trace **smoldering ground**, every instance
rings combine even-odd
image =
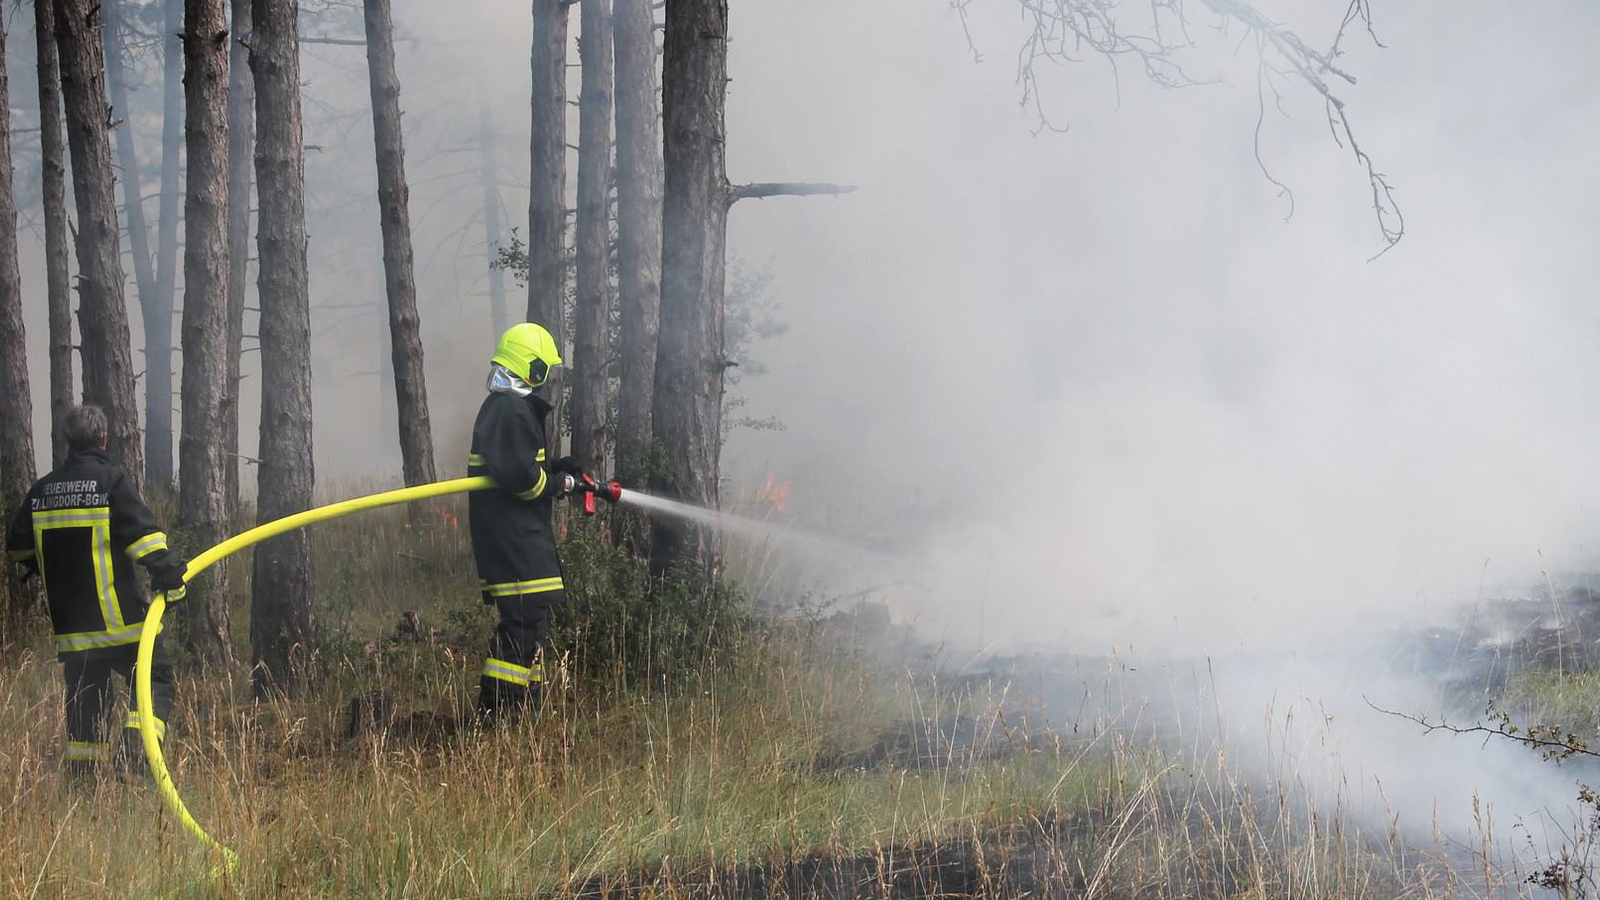
[[[816,573],[840,593],[887,583],[898,614],[968,650],[1118,655],[1146,671],[1169,671],[1160,708],[1211,720],[1234,758],[1293,773],[1309,795],[1417,833],[1472,834],[1475,799],[1501,817],[1506,846],[1524,839],[1506,821],[1523,820],[1544,846],[1551,822],[1569,826],[1575,776],[1516,749],[1430,735],[1367,706],[1430,713],[1460,702],[1388,657],[1401,635],[1456,621],[1464,609],[1506,590],[1592,567],[1595,426],[1584,387],[1594,370],[1589,201],[1596,187],[1576,125],[1597,103],[1562,59],[1600,31],[1594,11],[1573,4],[1515,35],[1489,6],[1428,4],[1374,11],[1385,49],[1354,39],[1343,61],[1361,80],[1347,95],[1362,146],[1398,184],[1410,231],[1398,249],[1380,258],[1364,175],[1328,134],[1320,101],[1285,87],[1284,117],[1266,100],[1260,161],[1294,192],[1294,210],[1259,170],[1252,143],[1260,110],[1250,48],[1200,58],[1222,84],[1179,91],[1152,89],[1131,69],[1118,80],[1093,56],[1043,87],[1070,133],[1036,135],[1014,80],[1017,17],[994,8],[972,18],[980,65],[945,10],[910,4],[825,4],[764,8],[735,44],[729,162],[735,173],[851,180],[864,190],[842,201],[736,207],[732,234],[739,253],[771,256],[790,332],[765,350],[770,373],[748,384],[757,405],[782,411],[786,432],[736,435],[732,455],[744,472],[793,478],[793,502],[814,525],[900,548],[901,568],[830,558]],[[1305,34],[1333,28],[1345,5],[1285,4],[1271,10]]]

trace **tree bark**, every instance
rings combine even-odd
[[[222,0],[185,0],[182,46],[185,66],[184,86],[188,176],[185,203],[184,303],[182,317],[182,425],[180,449],[180,522],[187,537],[199,548],[210,547],[226,538],[230,530],[225,473],[225,407],[227,395],[228,149],[228,29]],[[228,640],[227,563],[214,568],[206,581],[190,586],[185,605],[185,644],[196,657],[210,664],[232,665],[231,648]]]
[[[565,0],[532,0],[533,32],[531,59],[532,79],[531,109],[532,113],[528,260],[528,319],[549,329],[560,347],[566,348],[565,307],[567,281],[564,246],[566,215],[566,66],[568,27],[568,6]],[[553,372],[544,394],[557,409],[550,415],[550,450],[559,456],[562,432],[561,398],[565,379],[560,367]]]
[[[364,0],[364,16],[374,125],[380,218],[386,286],[403,475],[408,486],[430,483],[436,478],[416,293],[399,99],[400,87],[396,72],[393,33],[389,0]],[[412,504],[414,518],[422,507]]]
[[[125,119],[130,113],[124,59],[124,39],[121,9],[126,0],[101,0],[98,7],[103,23],[102,40],[103,44],[105,84],[109,94],[110,108],[106,115],[111,119],[117,154],[117,164],[121,170],[121,183],[136,285],[146,332],[145,388],[147,425],[153,409],[149,401],[153,368],[150,364],[152,310],[157,305],[155,276],[142,198],[141,170],[138,163],[131,125]],[[166,408],[170,411],[170,395]],[[149,466],[140,470],[149,473]],[[170,335],[170,316],[167,330]]]
[[[510,325],[503,269],[496,264],[499,249],[504,243],[502,227],[502,210],[499,190],[492,113],[480,87],[479,110],[481,179],[484,197],[484,221],[491,308],[492,339],[497,339]]]
[[[664,455],[651,483],[658,493],[712,509],[717,505],[724,370],[723,309],[725,278],[725,237],[730,188],[725,173],[724,109],[727,63],[728,0],[667,0],[663,79],[665,189],[662,300],[653,411],[653,434]],[[712,530],[680,521],[655,520],[651,567],[658,573],[674,565],[686,565],[706,577],[714,576],[717,560]]]
[[[22,310],[22,291],[17,242],[17,215],[11,162],[9,80],[5,70],[5,34],[0,29],[0,420],[8,424],[0,430],[0,513],[8,517],[32,485],[36,474],[31,401]]]
[[[378,428],[380,433],[397,433],[399,420],[395,390],[396,379],[393,355],[393,344],[383,312],[386,300],[380,296],[373,299],[376,346],[378,357],[378,371],[375,379],[378,409]]]
[[[239,419],[241,400],[241,358],[244,308],[247,300],[251,226],[252,172],[255,130],[253,81],[248,63],[246,47],[251,33],[251,0],[232,0],[230,15],[232,38],[229,45],[228,140],[228,268],[226,386],[224,413],[224,442],[227,507],[230,522],[238,517],[240,492]]]
[[[638,484],[647,477],[652,424],[651,408],[654,386],[661,293],[662,238],[662,184],[660,100],[652,0],[617,0],[613,19],[615,36],[617,149],[616,154],[620,375],[616,446],[617,474],[624,484]],[[615,535],[639,553],[646,545],[644,517],[613,515],[621,530]]]
[[[265,522],[310,508],[313,486],[311,369],[306,225],[304,211],[304,169],[297,20],[298,0],[253,0],[250,63],[254,79],[258,136],[255,159],[260,201],[258,239],[262,392],[258,493],[258,522]],[[306,530],[298,530],[259,545],[254,560],[251,635],[255,682],[258,693],[288,690],[314,650],[311,537]]]
[[[42,199],[44,219],[48,316],[48,345],[52,432],[52,466],[58,466],[65,460],[67,449],[63,428],[66,413],[74,404],[74,393],[71,285],[65,188],[65,167],[62,125],[61,77],[54,40],[54,13],[52,0],[34,0],[41,137]]]
[[[609,197],[611,184],[611,126],[613,110],[613,60],[610,0],[582,0],[579,44],[582,75],[579,103],[579,157],[575,246],[576,264],[576,291],[572,393],[572,454],[586,471],[599,474],[605,472],[611,355],[611,310]]]
[[[183,116],[183,48],[178,32],[184,21],[184,0],[164,0],[163,53],[163,118],[155,280],[156,292],[152,302],[145,302],[141,295],[146,345],[146,467],[149,484],[171,487],[173,476],[173,345],[172,336],[176,288],[176,270]]]
[[[110,143],[105,69],[99,25],[102,9],[96,0],[54,0],[55,24],[75,201],[78,214],[76,245],[79,268],[79,319],[85,400],[103,407],[109,422],[108,449],[137,484],[141,481],[143,468],[121,260]]]

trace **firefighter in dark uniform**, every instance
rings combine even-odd
[[[549,462],[546,422],[553,406],[533,392],[545,384],[553,367],[563,364],[555,340],[545,328],[529,322],[511,327],[501,338],[492,359],[486,397],[474,423],[467,473],[494,479],[498,489],[477,491],[469,495],[469,525],[483,603],[494,605],[500,615],[480,678],[479,713],[487,722],[513,714],[538,701],[543,679],[540,654],[548,635],[551,608],[566,599],[553,524],[554,499],[572,492],[579,469],[570,458]]]
[[[107,455],[107,418],[98,407],[87,405],[70,409],[64,424],[70,453],[63,465],[35,483],[11,523],[6,540],[8,555],[44,583],[59,658],[64,670],[68,743],[65,756],[68,773],[81,778],[92,778],[98,765],[114,756],[108,729],[113,672],[121,675],[132,689],[133,669],[149,603],[133,568],[136,562],[148,570],[153,587],[174,601],[183,597],[186,562],[168,547],[168,539],[129,478]],[[151,671],[153,707],[158,732],[164,733],[173,695],[172,667],[158,644]],[[137,709],[130,709],[125,722],[121,762],[136,772],[144,766]]]

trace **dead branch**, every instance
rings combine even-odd
[[[839,195],[851,193],[857,190],[856,186],[827,183],[793,182],[789,183],[751,183],[731,186],[729,192],[729,204],[745,199],[759,199],[778,196],[798,196]]]
[[[1183,66],[1183,56],[1196,47],[1188,19],[1197,8],[1215,19],[1211,30],[1226,37],[1231,29],[1243,29],[1239,46],[1254,46],[1257,58],[1258,119],[1254,139],[1257,162],[1268,181],[1278,188],[1293,209],[1293,198],[1286,185],[1273,177],[1260,153],[1260,134],[1269,100],[1282,113],[1281,94],[1274,78],[1286,78],[1304,84],[1324,102],[1334,141],[1349,150],[1366,174],[1384,247],[1379,256],[1398,243],[1404,233],[1404,218],[1394,196],[1393,186],[1358,143],[1338,87],[1356,84],[1356,77],[1339,65],[1344,37],[1359,25],[1379,48],[1368,0],[1352,0],[1326,51],[1317,50],[1291,29],[1267,17],[1247,0],[1149,0],[1143,26],[1127,26],[1128,19],[1137,19],[1120,0],[1013,0],[1021,9],[1027,32],[1018,51],[1016,77],[1022,92],[1021,105],[1032,112],[1040,130],[1063,131],[1041,99],[1041,77],[1049,67],[1058,67],[1096,56],[1110,62],[1114,79],[1119,78],[1119,62],[1127,59],[1142,67],[1148,80],[1165,87],[1191,87],[1216,81],[1195,77]],[[948,0],[959,19],[975,61],[982,58],[968,26],[967,12],[975,0]]]
[[[1418,724],[1427,735],[1437,731],[1459,735],[1483,735],[1485,743],[1497,737],[1514,741],[1539,751],[1546,759],[1560,761],[1576,756],[1600,757],[1600,752],[1589,748],[1586,741],[1555,726],[1533,726],[1524,728],[1513,723],[1509,714],[1492,705],[1485,711],[1490,720],[1489,724],[1479,722],[1469,726],[1451,724],[1441,715],[1437,721],[1426,716],[1383,709],[1364,696],[1363,700],[1374,711]]]
[[[352,39],[318,36],[304,36],[299,37],[299,43],[305,44],[365,47],[367,42],[363,39]],[[398,43],[404,39],[397,39]]]

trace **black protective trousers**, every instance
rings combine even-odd
[[[518,713],[531,706],[537,708],[544,680],[541,654],[548,637],[550,625],[550,607],[546,598],[536,595],[521,595],[496,599],[499,620],[491,637],[489,650],[480,679],[479,712],[486,721]]]
[[[65,758],[68,772],[91,776],[98,765],[113,758],[133,772],[145,772],[145,759],[139,732],[139,715],[134,697],[134,668],[137,656],[137,644],[62,654],[68,744]],[[152,701],[158,733],[164,736],[173,700],[174,677],[170,660],[158,640],[152,657],[151,676]],[[114,673],[126,682],[129,699],[128,710],[122,722],[120,753],[112,736],[112,703],[115,698]]]

